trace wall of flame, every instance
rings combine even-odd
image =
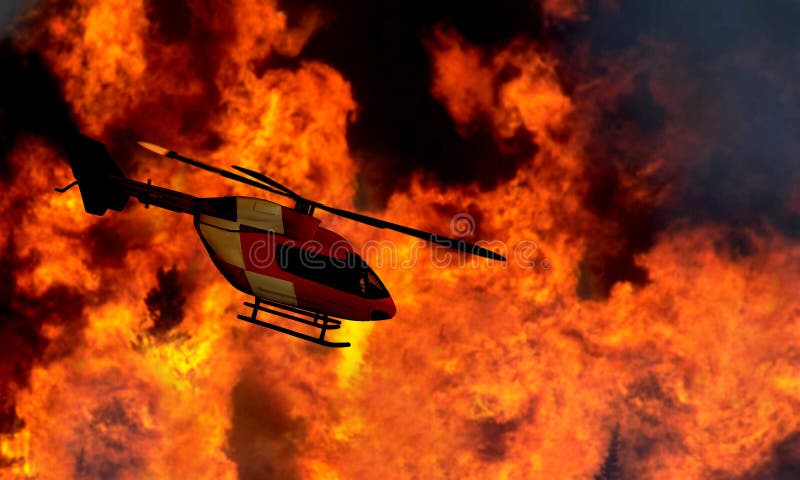
[[[648,280],[611,282],[606,295],[585,294],[587,251],[612,260],[630,244],[624,218],[600,214],[594,202],[598,156],[593,132],[601,128],[607,102],[639,81],[624,57],[590,82],[574,78],[557,47],[521,38],[491,51],[470,43],[453,28],[442,24],[425,40],[433,74],[430,90],[466,136],[475,118],[487,120],[498,143],[527,131],[538,148],[509,178],[486,190],[474,184],[443,184],[419,171],[389,197],[381,218],[444,233],[454,213],[469,212],[479,220],[477,238],[537,243],[536,269],[517,264],[442,269],[423,260],[413,267],[380,270],[400,310],[395,320],[377,325],[348,325],[340,332],[355,344],[347,351],[329,351],[235,321],[244,299],[214,271],[187,217],[130,204],[126,211],[99,218],[84,214],[77,190],[61,195],[51,190],[72,180],[56,143],[34,133],[14,137],[1,199],[3,262],[3,408],[7,417],[0,440],[0,478],[309,478],[591,478],[605,458],[612,430],[620,427],[620,463],[629,479],[766,478],[798,466],[800,455],[800,245],[776,228],[735,230],[748,254],[730,248],[731,227],[673,221],[631,260]],[[274,2],[187,2],[186,36],[177,42],[152,19],[152,6],[141,0],[46,2],[30,13],[12,41],[23,52],[37,52],[56,79],[78,129],[109,144],[129,176],[199,195],[262,194],[134,150],[135,139],[149,140],[221,166],[235,163],[268,173],[322,202],[351,209],[359,166],[348,149],[347,127],[360,112],[347,77],[322,62],[304,59],[291,68],[257,68],[269,55],[296,56],[325,19],[311,8],[293,22]],[[636,168],[613,168],[623,196],[612,201],[648,211],[672,201],[673,183],[651,181],[672,168],[682,152],[703,142],[677,121],[660,145],[622,134],[616,148],[645,157]],[[158,269],[179,271],[180,318],[167,329],[153,328],[154,316],[145,299],[166,288]],[[396,242],[405,255],[413,240],[324,216],[323,221],[358,245],[371,238]],[[542,5],[549,26],[585,19],[584,2],[558,0]],[[683,92],[653,82],[650,90],[674,120],[680,116]]]

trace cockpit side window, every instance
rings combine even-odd
[[[389,293],[368,265],[356,254],[352,253],[352,258],[346,259],[336,259],[323,254],[306,250],[286,244],[277,244],[276,251],[279,267],[283,270],[293,274],[330,287],[367,298],[375,299],[388,297]]]
[[[306,250],[286,244],[278,244],[275,249],[279,267],[283,270],[306,279],[347,292],[363,296],[365,287],[360,285],[361,279],[360,271],[347,266],[345,262],[317,252]]]

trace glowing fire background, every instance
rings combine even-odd
[[[787,479],[800,477],[800,199],[798,157],[800,150],[800,9],[794,0],[641,2],[632,0],[561,0],[486,2],[263,1],[45,0],[17,10],[0,44],[0,155],[2,231],[0,245],[0,478],[315,478],[490,478]],[[355,344],[349,351],[330,351],[236,321],[244,297],[215,273],[187,217],[130,204],[125,212],[96,217],[84,214],[78,192],[54,193],[72,180],[63,147],[79,131],[104,141],[129,176],[199,195],[263,194],[136,151],[135,140],[149,140],[222,166],[236,163],[265,172],[317,200],[445,234],[452,215],[466,212],[478,221],[474,238],[538,244],[532,267],[436,268],[429,264],[379,271],[400,308],[396,319],[375,326],[349,324],[340,332]],[[322,215],[323,221],[358,245],[371,238],[395,241],[405,253],[413,240]]]

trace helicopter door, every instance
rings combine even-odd
[[[254,295],[258,297],[284,304],[296,306],[298,305],[294,286],[293,282],[249,271],[245,271],[246,276]]]

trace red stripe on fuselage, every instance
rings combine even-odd
[[[221,260],[217,257],[212,257],[212,260],[217,268],[231,285],[243,292],[248,294],[252,294],[252,290],[246,277],[245,270],[240,267],[233,265]]]
[[[276,253],[276,249],[279,244],[288,244],[292,246],[301,248],[305,246],[312,251],[328,255],[338,253],[329,248],[329,244],[306,244],[285,236],[271,233],[242,231],[240,235],[244,265],[247,271],[293,282],[298,303],[300,307],[322,312],[341,318],[356,320],[370,320],[370,300],[293,274],[281,269]],[[330,232],[334,236],[326,236],[326,239],[337,237],[343,240],[343,238]]]

